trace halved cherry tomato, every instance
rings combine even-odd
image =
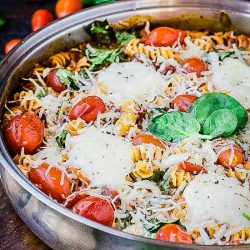
[[[61,82],[59,78],[56,74],[56,73],[58,69],[52,69],[49,73],[46,78],[46,84],[47,86],[52,88],[55,91],[59,93],[65,90],[66,89],[66,85],[62,83]]]
[[[160,47],[161,46],[172,46],[178,39],[179,38],[180,43],[183,44],[186,36],[186,34],[185,32],[181,30],[175,29],[168,27],[161,27],[157,28],[152,31],[147,35],[145,43],[147,45],[151,45]]]
[[[152,144],[159,147],[164,149],[166,148],[164,144],[161,140],[158,139],[149,134],[140,134],[142,135],[137,135],[137,136],[133,138],[132,143],[132,144],[136,146],[139,145],[144,144],[142,143],[148,144]]]
[[[59,18],[69,15],[77,11],[82,9],[83,7],[82,1],[80,0],[58,0],[56,4],[56,10],[55,8],[56,14],[56,16]]]
[[[171,108],[178,108],[178,110],[183,112],[187,112],[189,108],[198,98],[196,95],[188,94],[182,94],[184,95],[180,95],[176,96],[172,103],[170,105]]]
[[[35,153],[42,143],[43,139],[44,131],[44,125],[41,119],[33,113],[27,112],[22,115],[17,115],[13,118],[7,123],[4,135],[5,141],[10,152],[14,155],[20,152],[23,146],[25,154],[30,154]]]
[[[199,165],[194,164],[190,162],[185,161],[183,162],[182,162],[178,164],[178,168],[183,170],[187,172],[189,172],[193,174],[197,174],[202,171],[205,172],[206,172],[206,169]]]
[[[104,113],[106,109],[106,107],[102,99],[96,96],[89,96],[85,98],[84,98],[80,101],[70,110],[69,115],[69,119],[72,120],[77,120],[75,119],[80,118],[82,119],[88,123],[97,119],[98,113]]]
[[[202,74],[201,73],[205,71],[208,71],[208,67],[206,63],[201,59],[200,58],[192,57],[194,58],[189,58],[185,60],[183,60],[180,64],[183,69],[183,72],[186,73],[197,73],[195,74],[199,77],[201,77]]]
[[[33,13],[31,23],[32,27],[32,31],[35,31],[41,28],[52,21],[53,21],[53,16],[51,12],[45,9],[39,9]]]
[[[70,184],[70,183],[67,177],[62,171],[55,167],[53,167],[49,169],[48,170],[49,166],[47,163],[43,163],[36,168],[32,168],[29,172],[29,178],[32,183],[33,183],[46,194],[50,196],[54,199],[61,203],[65,200],[67,196],[71,193]]]
[[[11,40],[5,45],[5,55],[9,53],[10,49],[11,50],[18,44],[23,40],[19,38],[16,38]]]
[[[245,158],[244,152],[242,148],[237,144],[235,144],[232,149],[227,149],[221,152],[218,157],[217,160],[217,164],[221,165],[225,168],[232,168],[236,167],[236,166],[244,163],[246,159]]]
[[[109,201],[106,200],[98,197],[89,196],[87,197],[82,199],[74,205],[73,210],[76,213],[89,219],[110,227],[112,226],[114,219],[114,211]]]
[[[192,239],[190,235],[187,234],[185,230],[180,227],[179,225],[173,224],[169,224],[162,226],[158,231],[156,237],[157,240],[167,241],[179,243],[188,243],[188,244],[192,243]]]

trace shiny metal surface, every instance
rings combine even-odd
[[[6,99],[18,84],[18,79],[25,74],[32,66],[34,61],[42,61],[54,52],[70,47],[84,40],[87,35],[83,28],[94,19],[101,18],[107,18],[111,21],[116,21],[135,14],[141,14],[152,15],[159,19],[170,17],[179,16],[180,14],[191,13],[217,18],[222,10],[226,11],[230,16],[235,26],[241,30],[250,33],[250,3],[243,1],[209,0],[205,1],[191,0],[144,0],[140,1],[130,1],[89,9],[85,11],[81,11],[73,15],[54,22],[44,29],[24,39],[23,43],[15,49],[1,62],[0,67],[1,97],[1,113]],[[121,232],[101,225],[77,215],[54,202],[35,187],[25,178],[14,164],[5,147],[1,136],[0,143],[0,161],[1,165],[0,170],[0,176],[6,192],[12,204],[25,223],[30,227],[33,232],[52,248],[57,249],[115,249],[122,249],[126,250],[135,249],[172,249],[176,248],[197,249],[217,249],[223,247],[211,246],[187,245],[164,242],[157,241]],[[232,246],[224,246],[223,249],[235,249],[238,247]],[[249,249],[249,246],[240,246],[240,249]]]

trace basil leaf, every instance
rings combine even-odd
[[[61,68],[57,70],[56,74],[57,76],[60,80],[60,82],[66,85],[70,88],[74,90],[79,90],[79,86],[76,78],[74,74],[71,72],[63,68]]]
[[[65,147],[65,143],[66,137],[68,133],[68,131],[64,130],[63,131],[60,135],[56,137],[56,141],[58,145],[60,148],[64,148]]]
[[[149,233],[157,233],[158,230],[163,226],[169,224],[175,224],[180,226],[181,227],[185,230],[186,230],[186,227],[181,223],[179,219],[178,220],[170,222],[160,222],[158,223],[154,226],[150,228],[146,228]]]
[[[223,61],[224,59],[229,57],[234,59],[238,58],[234,51],[225,51],[227,52],[223,52],[219,53],[219,61]]]
[[[156,182],[160,182],[163,178],[164,172],[161,170],[156,170],[152,173],[154,174],[148,178],[145,179],[158,183]]]
[[[130,33],[126,31],[116,31],[115,34],[117,41],[118,44],[123,45],[127,44],[130,40],[136,37],[137,36],[133,33]]]
[[[230,136],[235,130],[237,126],[237,121],[238,123],[237,117],[234,112],[228,109],[219,109],[215,111],[206,119],[206,120],[203,127],[203,134],[207,135],[211,135],[214,138],[221,136],[226,137]]]
[[[95,49],[95,52],[97,53],[91,53],[90,50],[86,49],[84,52],[88,59],[91,63],[91,65],[89,68],[90,71],[94,70],[98,67],[97,66],[101,65],[105,63],[119,62],[120,61],[120,57],[122,54],[123,53],[121,49],[117,48],[119,49],[107,50],[109,49]]]
[[[240,129],[242,129],[246,126],[248,118],[247,113],[247,112],[244,108],[237,100],[230,96],[226,94],[222,93],[207,93],[198,98],[191,106],[189,110],[196,120],[203,126],[208,117],[215,111],[219,109],[228,109],[232,111],[236,116],[238,121],[237,122],[237,126],[234,132],[236,132]]]
[[[46,88],[42,88],[38,94],[37,95],[38,98],[40,99],[48,95],[49,94],[49,90]]]
[[[243,218],[244,216],[249,222],[250,220],[250,215],[245,212],[245,213],[242,214]]]
[[[201,127],[199,123],[191,114],[177,111],[178,112],[169,112],[165,114],[155,117],[150,125],[149,129],[151,133],[163,139],[163,140],[177,142],[181,140],[191,136],[195,136],[202,139],[211,139],[212,137],[207,135],[203,135],[199,134]]]
[[[6,24],[7,20],[4,14],[2,13],[0,13],[0,27],[4,26]]]

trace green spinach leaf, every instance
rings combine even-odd
[[[221,136],[226,137],[230,136],[235,130],[236,129],[238,120],[234,112],[228,109],[219,109],[215,111],[214,111],[206,120],[203,127],[203,134],[207,135],[211,135],[214,138]]]
[[[95,53],[93,53],[88,49],[87,48],[84,52],[88,59],[91,63],[91,65],[89,68],[90,72],[91,71],[95,70],[98,65],[101,65],[105,63],[119,62],[120,61],[120,57],[122,54],[123,53],[121,49],[115,49],[111,50],[105,49],[95,49]]]
[[[65,143],[66,137],[68,133],[68,131],[64,130],[63,131],[60,135],[56,137],[56,141],[58,145],[60,148],[64,148],[65,147]]]
[[[153,173],[154,174],[150,177],[145,179],[158,183],[156,182],[160,182],[163,178],[164,172],[161,170],[155,170]]]
[[[115,34],[117,41],[118,44],[123,45],[127,44],[130,40],[136,37],[135,33],[133,32],[134,33],[130,33],[126,31],[116,31]]]
[[[163,140],[177,142],[181,140],[191,136],[195,136],[202,139],[209,139],[213,138],[209,135],[205,135],[199,134],[201,127],[198,121],[191,114],[177,111],[178,112],[169,112],[165,114],[153,118],[152,122],[150,125],[149,129],[151,133],[163,139]]]
[[[242,214],[243,218],[244,216],[249,222],[250,220],[250,215],[245,212],[245,213]]]
[[[116,1],[114,0],[83,0],[81,1],[85,4],[83,5],[95,5],[105,3],[111,3]]]
[[[60,80],[60,82],[66,85],[70,88],[74,90],[79,90],[79,86],[76,78],[74,74],[71,72],[63,68],[61,68],[57,70],[56,74],[57,76]]]
[[[219,109],[228,109],[232,111],[236,116],[238,121],[237,122],[237,126],[234,132],[234,133],[238,131],[239,129],[243,129],[246,125],[248,119],[247,112],[244,108],[239,102],[229,95],[222,93],[207,93],[198,98],[191,106],[189,110],[196,120],[203,126],[208,117],[215,111]]]
[[[224,59],[229,57],[234,59],[238,58],[234,51],[227,51],[223,52],[220,52],[219,55],[219,61],[223,61]]]
[[[160,185],[161,190],[165,192],[168,192],[170,187],[170,178],[167,179],[162,181]]]
[[[49,94],[49,90],[46,88],[42,88],[38,94],[37,95],[38,98],[40,99],[48,95]]]

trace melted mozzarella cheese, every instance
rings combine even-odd
[[[107,69],[102,70],[99,74],[97,78],[98,81],[103,83],[107,88],[109,93],[109,97],[112,102],[117,106],[121,105],[124,101],[128,99],[132,99],[140,102],[140,100],[147,100],[156,96],[163,93],[164,87],[166,87],[166,83],[163,77],[160,73],[156,72],[154,68],[150,66],[145,66],[144,64],[137,62],[126,62],[122,63],[114,63],[110,65]]]
[[[82,172],[87,176],[94,185],[107,185],[116,186],[121,185],[125,182],[125,178],[127,174],[131,171],[132,162],[130,152],[131,143],[124,140],[123,138],[103,133],[99,130],[94,127],[90,127],[83,130],[83,131],[80,135],[72,137],[67,137],[65,144],[67,152],[69,157],[68,164],[81,168]]]
[[[186,225],[189,230],[191,230],[200,226],[206,226],[208,222],[214,220],[218,223],[227,223],[232,226],[233,225],[243,227],[250,226],[250,222],[241,215],[245,212],[250,212],[250,197],[249,191],[246,191],[235,178],[230,178],[214,173],[209,173],[207,174],[200,174],[193,179],[186,188],[182,196],[186,199],[188,215],[187,213],[188,222]]]
[[[250,108],[250,67],[243,62],[237,59],[227,58],[222,62],[220,63],[219,67],[214,68],[212,78],[212,84],[216,90],[223,90],[230,91],[230,95],[231,95],[243,105],[246,109]]]

